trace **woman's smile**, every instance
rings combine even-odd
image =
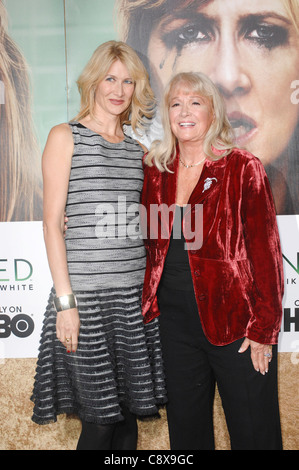
[[[195,126],[195,123],[193,122],[181,122],[178,124],[182,127],[188,128],[186,127],[191,127]]]
[[[111,104],[116,105],[114,106],[119,106],[123,104],[124,102],[124,100],[110,99],[109,102],[110,100]]]

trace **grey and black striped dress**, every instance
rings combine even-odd
[[[157,319],[145,326],[141,314],[141,299],[146,259],[144,245],[138,229],[138,207],[143,181],[142,157],[144,152],[138,143],[127,135],[121,143],[111,143],[81,124],[70,122],[74,140],[74,150],[70,176],[66,211],[68,218],[68,229],[65,238],[69,272],[73,291],[77,296],[80,321],[79,347],[76,353],[67,354],[66,349],[56,338],[56,313],[53,305],[54,287],[51,291],[43,325],[32,400],[34,404],[33,421],[40,424],[56,421],[58,413],[75,413],[83,420],[99,424],[112,423],[122,420],[121,407],[122,403],[139,417],[157,414],[159,405],[165,404],[166,397],[161,348]]]

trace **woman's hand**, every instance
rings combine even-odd
[[[57,337],[66,348],[68,353],[72,352],[76,352],[78,344],[78,340],[80,324],[78,309],[74,307],[73,309],[65,310],[57,313],[56,329]]]
[[[268,372],[269,366],[270,361],[271,363],[272,355],[272,345],[267,345],[261,344],[245,338],[244,342],[242,344],[239,350],[239,354],[244,352],[248,349],[249,345],[251,349],[251,357],[253,365],[256,371],[264,375]]]

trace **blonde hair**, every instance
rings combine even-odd
[[[127,40],[128,36],[132,35],[132,28],[138,28],[139,24],[133,24],[138,17],[138,16],[149,11],[152,18],[154,10],[160,19],[171,7],[171,10],[182,10],[192,5],[196,1],[197,7],[210,2],[211,0],[133,0],[116,0],[116,13],[118,17],[118,21],[120,36],[123,40]],[[281,1],[294,25],[298,32],[299,30],[299,5],[298,0],[281,0]]]
[[[298,34],[299,32],[299,4],[298,0],[281,0],[285,8],[288,15],[293,23]]]
[[[178,87],[182,87],[208,99],[211,106],[211,111],[214,115],[214,119],[209,128],[204,138],[203,146],[204,154],[213,159],[218,159],[230,153],[233,147],[235,147],[234,142],[233,131],[226,114],[224,101],[218,89],[208,77],[202,73],[188,72],[176,74],[170,81],[165,90],[162,105],[162,120],[164,131],[164,137],[162,141],[155,141],[152,145],[150,150],[144,162],[151,167],[154,163],[160,171],[169,171],[168,167],[177,156],[177,139],[171,129],[169,118],[169,107],[171,94],[174,89]],[[214,152],[214,149],[222,152],[220,157],[218,152]]]
[[[0,186],[1,190],[0,205],[0,221],[42,220],[42,197],[40,163],[40,152],[35,135],[31,114],[30,89],[27,66],[21,53],[7,33],[7,23],[6,10],[0,1],[0,78],[4,93],[4,99],[0,106],[0,117],[1,121],[0,134],[1,157],[0,162]]]
[[[161,18],[170,7],[173,10],[183,10],[196,1],[194,0],[115,0],[115,4],[116,14],[118,18],[118,27],[120,36],[124,41],[128,39],[132,27],[138,29],[141,17],[149,12],[151,20]],[[151,31],[153,27],[153,23],[147,18],[148,27]],[[200,0],[201,3],[205,3],[208,0]],[[142,29],[145,27],[144,23],[142,21]],[[141,48],[143,44],[138,44]],[[157,17],[154,16],[157,11]],[[144,34],[144,31],[140,32]]]
[[[77,82],[78,87],[81,97],[81,106],[79,114],[74,119],[78,121],[89,114],[93,117],[95,98],[95,91],[97,86],[104,78],[107,74],[111,66],[115,61],[119,60],[126,66],[131,77],[134,81],[135,87],[130,107],[120,116],[121,125],[126,124],[132,126],[133,131],[138,134],[138,130],[142,130],[154,115],[155,101],[154,95],[149,82],[148,74],[142,62],[136,53],[131,47],[124,43],[119,41],[108,41],[97,48],[82,72]]]

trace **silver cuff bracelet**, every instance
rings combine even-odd
[[[54,297],[54,304],[57,312],[75,308],[77,307],[77,302],[76,298],[74,294],[68,294],[70,295],[66,295],[58,297]]]

